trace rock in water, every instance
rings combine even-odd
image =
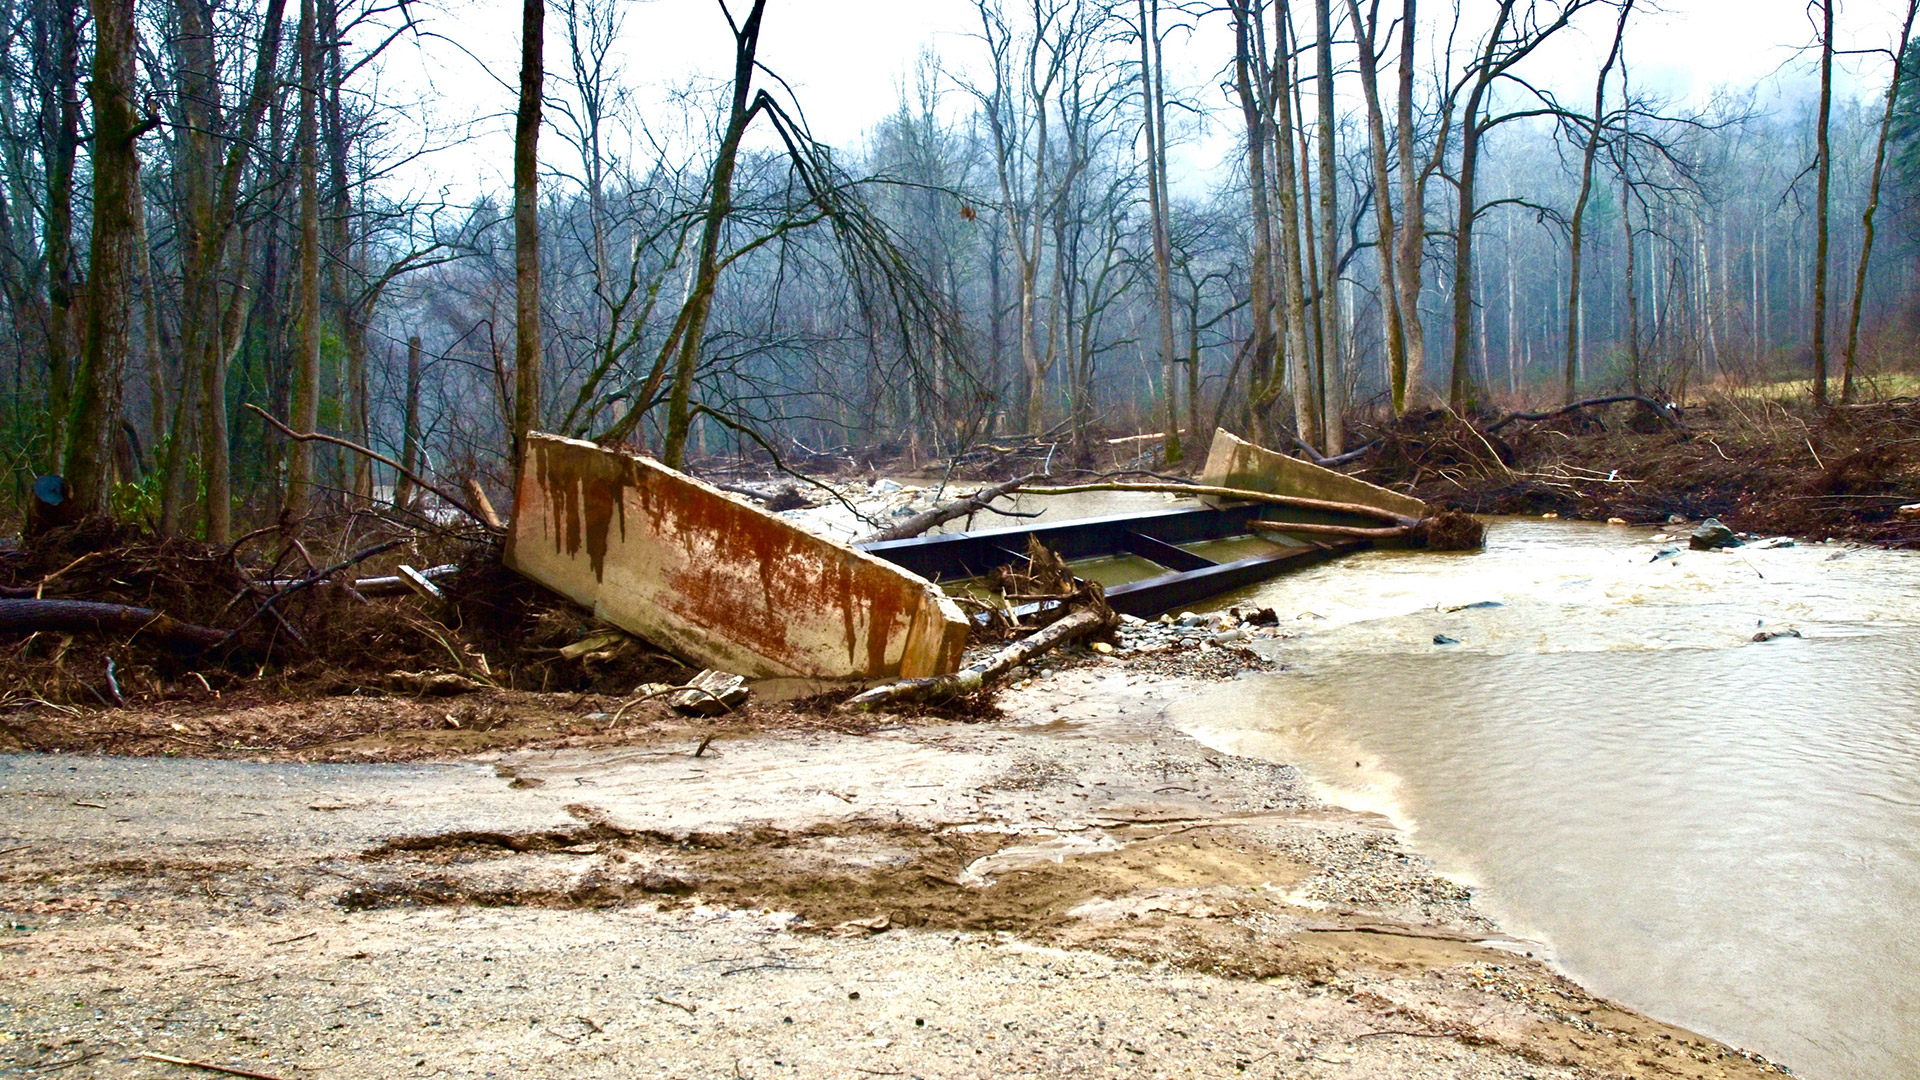
[[[1775,630],[1764,630],[1752,635],[1751,642],[1760,643],[1789,638],[1797,639],[1803,636],[1797,629],[1786,628]]]
[[[1733,531],[1716,518],[1709,518],[1698,527],[1690,536],[1690,547],[1695,550],[1712,550],[1730,548],[1741,546],[1741,542]]]

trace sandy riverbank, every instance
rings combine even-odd
[[[880,720],[857,730],[749,728],[695,756],[691,733],[666,729],[617,747],[506,750],[437,765],[336,765],[30,755],[0,759],[0,787],[12,812],[0,854],[0,1064],[26,1075],[149,1077],[190,1075],[135,1055],[148,1050],[281,1076],[863,1076],[1738,1077],[1772,1071],[1715,1043],[1598,1001],[1523,954],[1378,819],[1318,804],[1292,769],[1214,751],[1171,727],[1164,708],[1200,686],[1133,661],[1094,659],[1000,696],[1004,717],[989,723]]]

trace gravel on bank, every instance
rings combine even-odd
[[[24,1074],[159,1078],[186,1074],[138,1054],[156,1052],[279,1076],[798,1076],[1746,1077],[1773,1071],[1762,1062],[1589,996],[1503,936],[1381,820],[1316,802],[1292,768],[1218,752],[1171,727],[1166,708],[1200,686],[1095,651],[1002,696],[997,722],[878,721],[863,730],[750,730],[706,745],[678,736],[626,747],[517,749],[436,765],[345,765],[31,755],[0,758],[0,792],[15,811],[0,846],[0,1065]],[[1187,635],[1133,628],[1139,641]]]

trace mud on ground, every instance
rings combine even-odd
[[[327,765],[37,755],[0,759],[0,789],[15,811],[0,842],[0,1064],[30,1075],[184,1076],[136,1054],[152,1051],[280,1076],[1057,1076],[1125,1074],[1316,1077],[1728,1077],[1766,1074],[1765,1064],[1589,996],[1503,936],[1381,820],[1317,804],[1292,769],[1217,752],[1167,726],[1165,705],[1198,687],[1103,660],[1002,694],[1006,717],[993,724],[877,718],[860,730],[665,731],[647,745],[493,751],[439,765]]]

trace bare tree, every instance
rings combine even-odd
[[[1268,410],[1279,391],[1279,379],[1275,377],[1277,345],[1274,334],[1273,267],[1273,227],[1267,155],[1272,123],[1261,14],[1259,0],[1228,0],[1235,27],[1234,87],[1245,129],[1252,225],[1249,290],[1250,336],[1249,390],[1247,398],[1252,415],[1255,437],[1264,441],[1269,438]]]
[[[1819,109],[1816,124],[1816,158],[1817,188],[1815,214],[1816,240],[1813,273],[1813,296],[1812,307],[1813,401],[1822,407],[1828,403],[1828,373],[1827,342],[1832,156],[1831,138],[1833,42],[1835,19],[1834,0],[1811,0],[1818,5],[1821,20],[1818,31],[1821,52]]]
[[[1159,0],[1139,0],[1140,79],[1143,104],[1147,165],[1147,187],[1154,254],[1156,307],[1159,325],[1159,346],[1163,379],[1165,433],[1163,448],[1168,463],[1180,462],[1184,457],[1180,438],[1168,228],[1168,203],[1166,163],[1166,115]],[[1201,438],[1197,430],[1191,433],[1194,439]]]
[[[279,86],[280,37],[285,0],[268,0],[254,48],[254,67],[243,97],[229,111],[221,82],[210,8],[205,0],[175,0],[180,32],[173,45],[178,93],[170,150],[181,204],[175,213],[184,226],[178,256],[181,285],[181,334],[185,375],[197,384],[205,533],[211,543],[231,540],[232,501],[227,373],[253,296],[242,280],[248,261],[248,235],[240,218],[249,166],[260,155],[257,133]],[[177,430],[169,443],[164,469],[161,529],[177,529],[188,495],[189,438]]]
[[[1317,450],[1322,442],[1312,370],[1312,351],[1309,343],[1306,296],[1310,281],[1302,264],[1303,246],[1312,244],[1312,231],[1303,226],[1301,169],[1305,164],[1296,156],[1300,149],[1294,103],[1293,41],[1287,4],[1275,8],[1275,46],[1273,54],[1273,146],[1276,166],[1274,180],[1277,196],[1276,211],[1279,222],[1280,305],[1292,388],[1295,427],[1300,439]]]
[[[1329,0],[1314,0],[1317,44],[1317,121],[1319,222],[1321,239],[1318,291],[1321,409],[1324,420],[1324,450],[1330,455],[1338,455],[1344,450],[1345,377],[1342,367],[1343,349],[1339,293],[1341,243],[1338,200],[1333,27]]]
[[[1852,404],[1855,400],[1855,378],[1858,341],[1869,266],[1876,238],[1876,215],[1880,201],[1890,133],[1896,113],[1902,84],[1908,75],[1906,63],[1916,15],[1920,13],[1920,0],[1909,0],[1893,54],[1893,66],[1876,142],[1868,196],[1862,215],[1862,239],[1855,277],[1844,356],[1841,403]]]
[[[1398,293],[1395,252],[1396,220],[1389,177],[1390,163],[1378,78],[1380,0],[1371,0],[1364,19],[1357,0],[1348,0],[1349,19],[1355,27],[1359,75],[1366,107],[1366,118],[1376,234],[1376,249],[1383,342],[1387,359],[1387,385],[1391,410],[1398,416],[1408,409],[1408,374],[1407,343]],[[1411,34],[1411,27],[1403,27],[1402,33]]]
[[[512,460],[516,476],[526,448],[527,434],[541,424],[542,337],[538,173],[538,141],[544,85],[544,28],[545,0],[523,0],[521,64],[514,161],[515,304],[515,384],[512,439]]]
[[[1565,357],[1563,396],[1565,404],[1571,404],[1576,398],[1585,299],[1582,292],[1584,225],[1591,199],[1596,159],[1606,125],[1606,85],[1612,70],[1620,58],[1625,32],[1635,0],[1622,0],[1610,51],[1596,78],[1593,111],[1587,119],[1588,127],[1583,153],[1579,192],[1570,225],[1570,256],[1567,295]]]
[[[111,440],[118,437],[126,357],[131,337],[129,324],[135,244],[144,242],[138,231],[135,187],[139,183],[136,141],[146,129],[137,106],[135,63],[138,43],[133,0],[91,0],[95,31],[93,74],[89,92],[93,110],[93,214],[86,312],[86,335],[75,380],[65,471],[77,505],[95,512],[105,508],[112,474]]]
[[[705,337],[719,271],[721,238],[732,206],[734,175],[741,142],[759,107],[752,87],[765,0],[755,0],[745,19],[737,22],[722,0],[721,6],[734,36],[734,73],[728,120],[712,168],[693,290],[683,307],[678,330],[678,352],[669,402],[663,457],[669,467],[682,468],[692,418],[691,393]]]
[[[1403,0],[1400,28],[1401,39],[1397,67],[1398,88],[1395,127],[1401,203],[1395,253],[1397,261],[1396,280],[1401,323],[1406,342],[1406,396],[1399,409],[1403,412],[1425,398],[1425,333],[1420,308],[1426,238],[1426,183],[1434,165],[1424,167],[1416,155],[1414,112],[1416,87],[1417,0]],[[1436,142],[1444,145],[1444,136]]]
[[[310,432],[317,428],[320,391],[320,354],[321,326],[324,319],[320,291],[320,242],[317,111],[320,79],[316,0],[301,0],[297,49],[299,69],[298,116],[296,130],[297,178],[299,207],[296,270],[297,279],[298,329],[289,421],[297,431]],[[289,449],[283,512],[289,521],[297,522],[307,516],[314,478],[313,442],[296,439]]]
[[[1555,111],[1549,102],[1540,109],[1518,108],[1501,113],[1489,112],[1494,87],[1507,80],[1513,69],[1596,0],[1497,0],[1498,7],[1476,60],[1463,76],[1467,89],[1460,124],[1461,145],[1456,186],[1458,201],[1455,223],[1455,249],[1453,285],[1453,333],[1449,404],[1457,411],[1465,408],[1470,391],[1474,294],[1473,253],[1474,225],[1483,208],[1478,200],[1476,182],[1483,140],[1494,127],[1522,118]]]

